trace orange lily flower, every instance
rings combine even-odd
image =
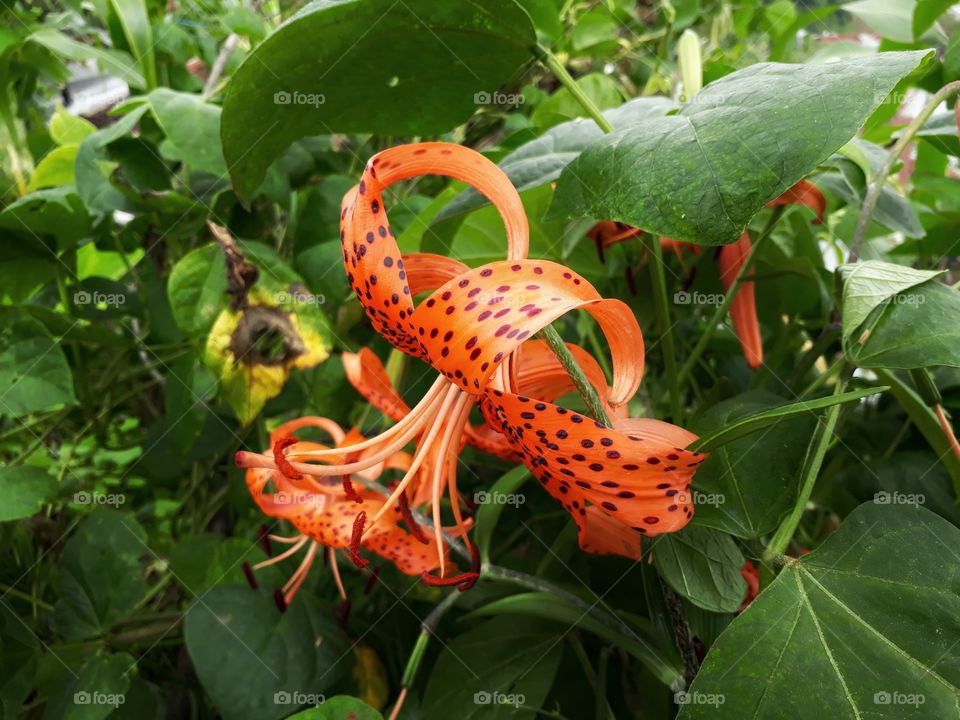
[[[290,545],[286,551],[254,566],[254,570],[277,563],[306,548],[305,559],[277,596],[281,609],[289,604],[304,581],[320,548],[325,546],[337,586],[344,601],[346,597],[337,565],[337,550],[347,550],[355,564],[364,568],[368,562],[358,555],[360,547],[382,556],[406,574],[421,575],[439,567],[438,546],[430,544],[413,518],[403,497],[391,513],[358,543],[357,519],[381,510],[386,504],[386,497],[362,486],[354,487],[352,481],[329,485],[306,485],[281,462],[281,470],[253,467],[246,472],[246,483],[253,499],[265,515],[289,521],[300,533],[292,537],[269,535],[270,540]],[[280,425],[271,435],[271,445],[278,448],[288,444],[294,432],[305,427],[320,429],[330,437],[338,448],[354,444],[363,438],[356,429],[346,434],[337,423],[323,417],[305,417]],[[383,471],[391,469],[408,470],[412,459],[405,453],[397,453],[353,479],[364,481],[377,480]],[[326,446],[314,442],[298,441],[304,449],[327,450]],[[401,527],[401,522],[407,525],[407,531]],[[274,491],[266,491],[271,483]]]
[[[763,348],[756,306],[754,281],[743,281],[730,307],[730,315],[748,365],[755,370],[763,363]],[[751,252],[752,244],[748,231],[744,230],[738,241],[720,248],[718,256],[719,271],[725,292],[729,290]],[[770,207],[798,204],[808,207],[816,213],[815,223],[822,223],[826,207],[826,201],[821,191],[809,181],[802,180],[766,205]],[[596,241],[601,256],[605,248],[641,234],[642,230],[620,223],[604,221],[595,225],[587,235]],[[663,249],[680,255],[685,248],[698,255],[700,249],[698,245],[661,237],[660,242]]]
[[[633,313],[619,300],[602,298],[588,281],[566,267],[550,261],[527,259],[528,227],[519,195],[499,168],[473,150],[445,143],[425,143],[391,148],[370,159],[360,182],[344,198],[341,215],[341,238],[348,279],[376,330],[396,348],[428,363],[440,374],[418,405],[409,410],[366,354],[347,358],[349,372],[373,402],[399,421],[380,435],[337,450],[311,448],[302,443],[274,445],[274,456],[238,453],[239,464],[307,476],[304,481],[314,486],[316,478],[360,474],[415,440],[417,447],[406,475],[361,532],[369,532],[418,481],[428,482],[436,543],[441,546],[440,495],[448,489],[457,530],[470,548],[456,487],[456,458],[464,440],[480,444],[487,433],[468,430],[470,409],[478,401],[487,424],[504,436],[509,446],[585,528],[580,510],[590,507],[636,532],[651,535],[680,528],[692,515],[692,506],[681,494],[704,456],[683,449],[695,436],[657,421],[629,421],[616,411],[612,428],[551,403],[561,387],[538,345],[524,341],[570,310],[584,309],[594,317],[607,337],[615,370],[612,388],[602,381],[602,393],[612,410],[619,408],[637,391],[643,372],[643,338]],[[471,269],[449,258],[423,254],[401,255],[386,217],[382,192],[393,182],[429,173],[446,175],[471,184],[491,200],[505,221],[508,259]],[[462,578],[446,578],[444,552],[437,552],[441,579],[429,578],[433,584],[466,584]],[[591,367],[592,381],[598,384],[603,373]],[[416,306],[412,298],[423,291],[430,294]],[[417,480],[420,468],[428,468],[428,480]],[[501,441],[490,441],[491,449],[505,448]],[[335,455],[358,458],[341,463]],[[340,464],[315,464],[316,459]],[[520,394],[525,385],[533,395]]]

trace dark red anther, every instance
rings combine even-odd
[[[269,530],[265,524],[260,524],[259,531],[258,541],[267,556],[272,558],[272,548],[269,537]]]
[[[471,588],[479,578],[479,574],[472,572],[458,574],[454,576],[442,578],[426,573],[421,576],[422,581],[427,585],[433,587],[441,587],[458,586],[458,590],[462,592]]]
[[[284,449],[299,442],[297,438],[290,436],[280,439],[273,445],[273,453],[275,462],[279,471],[286,477],[293,480],[302,479],[303,475],[295,470],[283,453]]]
[[[637,294],[637,290],[632,271],[631,267],[627,265],[625,272],[625,276],[629,291],[631,295],[635,297]]]
[[[288,606],[285,599],[284,595],[281,589],[278,588],[274,590],[273,598],[276,606],[278,610],[281,614],[286,612]]]
[[[356,517],[353,526],[349,554],[350,559],[360,570],[368,566],[369,562],[360,555],[361,541],[366,519],[366,515],[365,511],[361,511]]]
[[[345,625],[348,621],[352,605],[350,599],[345,599],[341,603],[339,611],[339,619],[341,623]]]
[[[342,485],[345,494],[348,499],[356,503],[363,503],[363,498],[358,494],[353,485],[349,474],[346,474],[341,477]]]
[[[364,595],[369,595],[372,591],[376,585],[379,579],[380,569],[375,567],[371,573],[370,573],[366,583],[363,591]]]
[[[404,521],[414,538],[423,544],[429,544],[429,540],[424,534],[422,530],[415,520],[410,509],[406,491],[404,490],[400,495],[398,501],[398,508],[402,516]]]
[[[258,590],[258,584],[255,577],[254,572],[252,568],[248,562],[244,561],[242,565],[243,572],[248,583],[253,590]]]
[[[597,232],[594,237],[595,242],[598,255],[599,259],[602,264],[605,264],[604,242],[604,238],[602,232]]]

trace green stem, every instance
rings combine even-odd
[[[768,237],[784,212],[784,206],[780,206],[773,209],[769,220],[753,245],[750,253],[745,262],[736,275],[723,301],[716,309],[710,318],[704,331],[700,336],[697,342],[680,371],[678,381],[680,385],[684,383],[708,345],[723,318],[728,311],[747,274],[752,267],[764,240]]]
[[[457,601],[463,594],[457,590],[453,590],[442,601],[435,606],[421,624],[421,630],[407,663],[401,682],[401,687],[405,689],[412,686],[429,642],[430,638],[435,632],[440,621],[446,613]]]
[[[676,352],[670,317],[662,251],[659,239],[652,235],[644,235],[643,241],[652,259],[650,263],[651,279],[653,285],[655,310],[662,334],[660,340],[662,344],[664,360],[670,395],[673,421],[679,423],[682,419],[681,414],[680,389],[677,369]]]
[[[930,100],[917,116],[902,131],[899,138],[887,155],[883,163],[870,181],[861,209],[850,250],[848,262],[854,262],[859,256],[864,244],[871,221],[882,191],[895,163],[899,160],[908,145],[940,104],[960,91],[960,80],[944,85]]]
[[[797,528],[810,498],[826,453],[832,439],[842,406],[838,403],[827,410],[825,423],[818,424],[817,431],[808,450],[807,458],[803,472],[800,491],[792,511],[781,524],[763,554],[764,563],[769,565],[778,560],[784,555]],[[842,394],[847,384],[846,376],[835,385],[834,396]]]
[[[583,399],[588,411],[594,419],[606,425],[611,425],[602,403],[595,389],[588,380],[574,357],[559,334],[553,327],[548,325],[539,332],[539,336],[543,339],[570,376],[579,393]]]
[[[34,596],[7,585],[0,584],[0,598],[7,595],[19,598],[25,601],[29,602],[46,611],[53,611],[54,607],[50,604],[45,602]]]
[[[563,64],[550,50],[539,45],[535,45],[530,49],[534,56],[550,70],[561,84],[568,90],[586,112],[606,134],[614,131],[612,124],[603,116],[601,111],[576,83]]]

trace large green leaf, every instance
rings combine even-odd
[[[603,132],[592,119],[578,118],[553,127],[539,137],[523,145],[505,157],[499,164],[518,191],[522,192],[556,180],[564,168],[586,148],[603,136]],[[629,101],[618,107],[602,113],[617,130],[638,126],[652,119],[661,117],[677,106],[671,100],[661,97],[640,97]],[[437,216],[437,221],[474,209],[488,203],[487,199],[473,188],[467,188]]]
[[[5,312],[0,312],[0,389],[0,415],[22,415],[71,404],[76,401],[72,375],[62,348],[58,342],[51,337],[41,323],[30,317],[23,316],[17,317],[20,311],[8,307]]]
[[[653,550],[654,563],[663,578],[678,592],[697,606],[713,612],[735,612],[742,603],[747,587],[740,571],[744,564],[743,556],[733,539],[728,535],[712,529],[691,525],[678,532],[664,535],[656,540]]]
[[[897,52],[819,65],[757,64],[711,83],[677,114],[645,123],[642,127],[616,132],[584,151],[561,175],[551,215],[562,217],[591,217],[621,221],[671,238],[711,245],[736,241],[751,218],[767,203],[796,183],[851,139],[865,120],[904,76],[914,70],[925,56],[924,52]]]
[[[184,633],[188,652],[201,682],[224,718],[260,718],[264,720],[285,717],[304,704],[314,705],[321,701],[322,694],[348,671],[352,661],[346,636],[335,623],[330,609],[306,592],[301,592],[283,614],[278,611],[271,593],[264,589],[254,591],[245,586],[222,586],[214,588],[194,602],[187,614]]]
[[[551,688],[562,654],[562,645],[556,634],[556,626],[536,619],[505,616],[495,618],[456,638],[445,647],[435,665],[424,693],[423,704],[423,720],[448,720],[453,714],[458,720],[501,719],[529,717],[530,713],[516,709],[517,703],[538,709]]]
[[[67,542],[60,560],[60,598],[55,609],[55,623],[61,635],[71,640],[80,640],[100,635],[126,616],[146,593],[147,585],[142,573],[139,557],[149,553],[144,530],[132,517],[113,510],[97,509],[84,518],[76,532]],[[81,503],[95,500],[96,496],[89,493],[78,493],[77,498]]]
[[[290,716],[289,720],[382,720],[382,715],[358,699],[347,696],[337,696],[326,700],[321,705],[303,711]]]
[[[876,368],[908,369],[941,366],[960,367],[960,291],[933,279],[916,286],[895,296],[876,309],[862,326],[863,332],[856,338],[850,337],[844,345],[848,359],[862,367]]]
[[[227,172],[219,137],[221,110],[218,106],[205,102],[195,94],[176,92],[163,87],[150,93],[149,100],[153,113],[166,136],[166,141],[159,147],[164,156],[185,163],[191,170],[198,170],[225,177]]]
[[[40,468],[20,465],[0,466],[0,494],[3,498],[3,502],[0,506],[0,522],[14,520],[33,515],[40,509],[41,505],[55,494],[58,482],[48,472]]]
[[[537,38],[528,14],[512,0],[406,0],[317,0],[285,23],[252,53],[231,80],[223,114],[222,133],[224,152],[238,194],[249,199],[261,182],[268,166],[291,142],[304,136],[337,132],[361,132],[415,136],[439,134],[466,120],[477,107],[476,93],[497,89],[531,58],[529,48]]]
[[[830,717],[838,720],[871,718],[895,720],[957,718],[960,693],[960,564],[957,554],[960,530],[924,508],[870,504],[859,506],[821,547],[799,560],[790,560],[777,578],[716,641],[685,699],[679,720],[718,717],[717,698],[724,717],[767,719],[820,720],[828,707]]]
[[[51,682],[52,687],[44,687],[48,698],[44,718],[61,718],[65,720],[103,720],[125,705],[136,660],[127,653],[112,654],[99,651],[89,657],[76,671],[62,672],[55,683]]]
[[[147,90],[153,88],[156,84],[156,69],[153,33],[147,8],[144,0],[110,0],[111,8],[120,22],[128,46],[134,58],[139,63]]]
[[[730,533],[738,537],[749,538],[760,536],[776,528],[781,517],[792,507],[797,490],[798,477],[816,416],[813,412],[806,416],[801,415],[758,430],[712,450],[708,459],[697,471],[691,488],[696,511],[694,522]],[[764,392],[750,392],[719,403],[698,418],[693,428],[698,434],[705,435],[716,429],[731,425],[737,421],[784,405],[784,399]]]

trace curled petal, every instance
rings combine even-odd
[[[409,284],[413,295],[417,295],[423,292],[431,292],[470,268],[467,265],[453,258],[431,253],[409,253],[403,255]]]
[[[807,180],[800,180],[799,182],[769,203],[768,207],[796,204],[808,207],[816,214],[816,223],[823,223],[826,209],[826,200],[822,192],[817,187]]]
[[[688,489],[696,469],[707,457],[684,449],[693,436],[685,430],[654,421],[643,430],[620,430],[609,427],[559,406],[495,390],[483,395],[480,408],[490,424],[500,428],[524,457],[524,463],[554,497],[561,501],[583,532],[588,507],[595,506],[617,522],[647,536],[679,530],[691,519],[693,510]]]
[[[622,301],[602,298],[590,283],[564,266],[546,260],[517,260],[491,263],[464,273],[437,290],[415,310],[413,324],[428,361],[452,381],[475,394],[481,392],[502,361],[526,339],[559,317],[574,309],[584,309],[596,319],[607,338],[614,365],[614,380],[609,402],[614,405],[624,404],[636,391],[642,377],[644,358],[642,333],[632,312]]]
[[[733,324],[748,364],[752,368],[757,369],[763,362],[763,348],[756,306],[754,281],[749,280],[742,283],[730,306],[730,313]],[[749,257],[752,245],[749,233],[745,230],[739,240],[735,243],[722,247],[718,261],[724,289],[728,291],[740,269]]]
[[[381,412],[395,421],[399,421],[410,412],[410,408],[396,391],[381,361],[369,348],[364,347],[357,353],[344,352],[342,358],[347,379],[359,393]]]

